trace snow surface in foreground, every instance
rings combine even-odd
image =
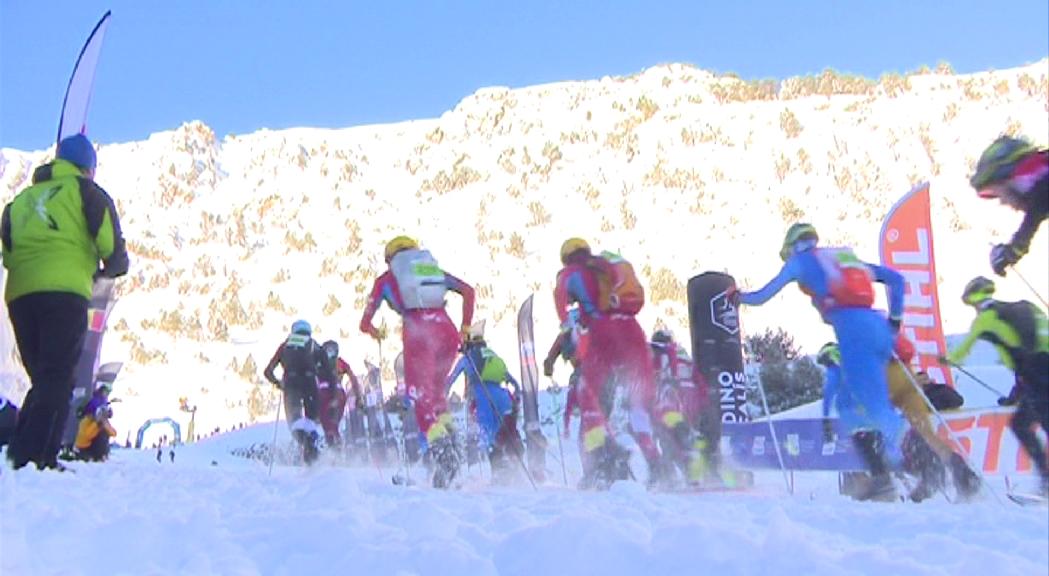
[[[1044,508],[1023,508],[989,498],[974,504],[952,505],[941,499],[920,505],[855,503],[837,495],[834,475],[800,476],[798,495],[786,496],[779,474],[761,475],[754,493],[650,494],[638,483],[619,483],[606,493],[582,493],[559,486],[491,488],[479,477],[469,478],[463,490],[448,493],[420,487],[402,488],[390,484],[391,469],[320,467],[310,470],[277,466],[271,478],[263,465],[226,454],[235,434],[180,448],[175,464],[158,464],[150,451],[116,450],[109,464],[74,464],[76,474],[0,470],[0,575],[86,574],[299,575],[351,574],[550,575],[687,574],[963,574],[1028,575],[1049,573],[1049,515]]]

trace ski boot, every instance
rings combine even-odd
[[[881,432],[864,430],[852,434],[853,441],[858,451],[870,470],[871,476],[870,483],[855,494],[854,498],[861,501],[873,501],[892,502],[898,499],[896,488],[885,459],[882,436]]]
[[[921,478],[919,482],[908,494],[908,499],[916,503],[921,502],[933,496],[943,488],[942,479],[942,473],[939,481],[931,479]]]
[[[608,440],[601,446],[595,449],[589,456],[592,463],[579,484],[579,488],[585,490],[607,490],[615,481],[631,479],[633,475],[629,467],[630,452],[620,446],[615,441]]]
[[[880,474],[880,475],[872,476],[869,484],[860,493],[856,494],[855,499],[861,501],[894,502],[898,500],[897,490],[890,474]]]
[[[449,434],[434,441],[430,448],[434,471],[432,482],[433,488],[444,489],[452,487],[458,476],[460,467],[458,451],[453,437]]]
[[[980,478],[967,464],[963,458],[957,453],[953,453],[950,458],[948,464],[951,470],[952,479],[957,491],[959,497],[963,499],[969,499],[976,495],[980,489]]]
[[[56,457],[45,461],[42,463],[35,463],[37,469],[43,471],[52,471],[62,473],[75,473],[74,469],[64,464]]]
[[[653,466],[649,464],[650,473],[649,482],[650,488],[675,489],[680,482],[678,476],[686,483],[689,482],[691,469],[694,461],[701,456],[696,448],[691,429],[683,421],[661,432],[659,445],[661,456],[658,469],[653,470]]]
[[[313,464],[319,458],[319,449],[317,445],[318,435],[315,433],[311,433],[304,430],[293,430],[293,436],[302,448],[302,454],[303,462],[308,466]]]
[[[676,463],[668,459],[658,459],[648,462],[649,477],[646,484],[649,490],[662,491],[672,490],[675,486],[675,477]]]
[[[497,445],[491,448],[488,453],[488,459],[491,470],[492,479],[492,483],[500,485],[507,484],[511,482],[513,476],[511,467],[504,447]]]
[[[946,475],[944,463],[936,454],[925,440],[916,431],[912,430],[905,435],[902,445],[903,459],[903,472],[919,479],[918,484],[909,492],[908,497],[912,502],[921,502],[931,497],[937,492],[942,491],[945,485]]]
[[[633,475],[629,465],[630,452],[622,447],[616,441],[608,441],[603,448],[604,452],[598,463],[599,475],[603,484],[603,488],[607,489],[616,481],[632,479]]]
[[[707,439],[699,438],[692,443],[692,447],[689,453],[688,466],[685,472],[688,485],[695,487],[702,487],[709,484],[720,484],[721,480],[714,457],[717,454],[711,454],[708,448]]]

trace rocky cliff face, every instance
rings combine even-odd
[[[149,416],[173,412],[181,395],[212,408],[197,415],[203,426],[268,413],[275,397],[259,372],[294,317],[311,319],[320,339],[338,339],[355,369],[380,351],[355,329],[372,279],[383,269],[382,246],[390,236],[405,233],[418,238],[447,269],[478,288],[478,318],[487,318],[489,337],[508,359],[515,357],[515,312],[528,293],[537,293],[537,347],[544,351],[556,328],[549,292],[559,265],[558,249],[565,236],[579,236],[631,259],[647,284],[649,303],[640,319],[647,330],[664,323],[686,339],[685,281],[703,270],[727,270],[744,286],[757,287],[779,270],[778,248],[787,225],[800,219],[814,222],[826,244],[853,244],[861,256],[876,261],[879,225],[888,208],[915,183],[931,179],[940,288],[948,331],[962,331],[971,318],[955,297],[969,277],[987,273],[988,241],[1007,238],[1019,223],[1018,215],[977,199],[966,183],[982,147],[1001,132],[1024,133],[1044,145],[1049,129],[1049,59],[1021,68],[962,76],[943,71],[870,80],[831,74],[774,82],[747,82],[680,65],[657,66],[635,76],[527,87],[481,89],[438,119],[336,130],[300,129],[218,137],[206,125],[194,121],[144,141],[100,146],[98,180],[118,202],[133,259],[133,272],[123,280],[103,356],[128,362],[116,392],[129,400],[124,409]],[[813,351],[828,335],[801,295],[792,290],[766,307],[744,313],[745,329],[783,326]],[[33,166],[47,160],[49,153],[1,150],[0,195],[6,201],[27,184]],[[1044,233],[1022,267],[1044,294],[1048,285]],[[382,353],[389,381],[398,343],[388,341]],[[18,398],[24,386],[10,369],[3,390]],[[1003,292],[1027,298],[1024,287],[1006,279]],[[457,319],[460,302],[452,295],[450,308]]]

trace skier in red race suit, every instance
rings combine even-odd
[[[349,377],[351,389],[357,407],[364,405],[359,382],[347,363],[339,354],[339,347],[337,342],[330,340],[321,344],[324,354],[317,366],[319,417],[325,436],[327,446],[331,448],[341,447],[342,441],[339,428],[347,400],[347,395],[342,383],[345,376]]]
[[[654,411],[667,475],[666,481],[671,482],[670,468],[677,466],[687,482],[693,484],[716,477],[719,464],[718,444],[720,440],[720,411],[715,402],[711,401],[707,384],[684,349],[679,346],[668,329],[659,329],[654,332],[650,343],[656,377],[656,399]]]
[[[462,334],[467,334],[474,312],[474,289],[465,282],[441,270],[429,252],[421,249],[415,240],[406,236],[397,236],[386,245],[385,254],[388,270],[376,279],[360,323],[360,330],[381,341],[386,335],[372,324],[372,319],[383,301],[403,318],[403,356],[407,395],[414,399],[415,411],[420,430],[425,436],[436,466],[433,482],[439,488],[449,487],[458,472],[458,461],[445,394],[445,379],[457,356]],[[462,296],[462,328],[459,332],[445,310],[445,296],[449,290]]]
[[[643,304],[643,292],[635,282],[622,282],[623,277],[612,279],[615,274],[608,266],[623,264],[622,260],[613,255],[594,256],[588,244],[578,237],[564,241],[561,250],[562,270],[558,273],[554,297],[556,309],[560,322],[566,323],[571,304],[578,303],[582,324],[587,330],[588,340],[585,352],[580,355],[581,380],[577,386],[577,399],[581,412],[580,440],[585,451],[583,488],[602,487],[626,476],[630,471],[625,462],[629,454],[610,437],[606,414],[602,408],[602,394],[613,393],[611,378],[627,384],[630,406],[629,420],[632,432],[649,465],[650,481],[659,475],[659,453],[652,438],[651,411],[655,401],[653,369],[647,339],[635,316]],[[616,291],[627,284],[633,284],[632,293],[619,295]]]

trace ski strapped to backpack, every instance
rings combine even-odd
[[[394,276],[404,306],[409,310],[443,308],[447,287],[444,273],[439,266],[436,260],[428,250],[416,249],[399,251],[390,261],[390,268]]]
[[[645,301],[644,290],[630,262],[618,254],[603,250],[600,254],[589,259],[587,263],[588,268],[594,270],[597,279],[599,292],[597,305],[600,312],[636,315],[642,308]]]

